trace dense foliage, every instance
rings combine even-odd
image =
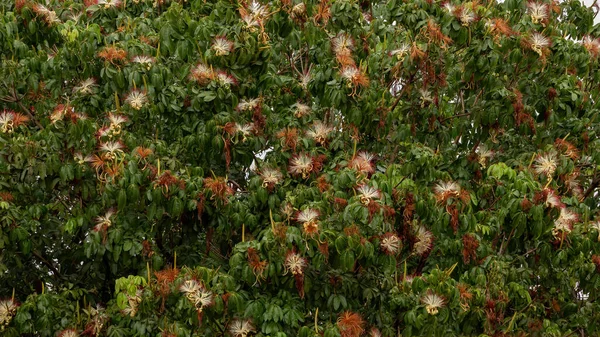
[[[600,26],[593,26],[595,10],[575,1],[455,1],[253,0],[59,0],[1,0],[0,13],[0,336],[236,336],[591,336],[600,334],[600,197],[599,82]]]

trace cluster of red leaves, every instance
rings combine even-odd
[[[477,250],[480,244],[478,240],[476,239],[474,235],[470,234],[466,234],[462,236],[463,248],[462,252],[463,256],[463,260],[465,264],[469,264],[471,261],[477,261]]]
[[[276,135],[277,138],[281,139],[282,145],[285,149],[291,149],[294,153],[296,150],[298,139],[298,130],[295,128],[287,128],[280,130]]]
[[[258,253],[255,248],[249,247],[247,251],[247,258],[248,262],[251,267],[254,274],[257,278],[257,279],[261,279],[265,277],[264,275],[263,275],[269,262],[265,261],[261,261]]]
[[[339,317],[337,321],[337,325],[340,332],[341,337],[359,337],[365,331],[364,328],[365,323],[363,319],[360,314],[349,311],[344,311]]]
[[[170,188],[176,185],[180,189],[185,189],[185,181],[176,177],[168,170],[166,170],[155,180],[154,184],[155,188],[160,187],[166,195],[168,193]]]
[[[522,101],[523,97],[522,93],[516,89],[514,91],[515,97],[512,104],[513,106],[515,123],[518,128],[522,123],[526,123],[532,132],[536,133],[535,122],[533,117],[524,111],[524,106]]]
[[[98,57],[99,57],[108,62],[114,65],[121,65],[125,63],[128,59],[127,52],[124,50],[114,46],[109,46],[104,48],[98,53]]]
[[[210,190],[211,195],[210,200],[216,200],[220,201],[224,204],[227,204],[229,196],[233,195],[234,191],[228,184],[227,179],[223,177],[219,177],[211,178],[204,178],[204,186],[209,192]]]

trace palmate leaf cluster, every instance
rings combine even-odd
[[[0,1],[0,336],[344,336],[592,336],[599,334],[600,241],[599,186],[599,27],[592,24],[596,10],[576,1],[429,1],[277,0],[273,1],[169,0]]]

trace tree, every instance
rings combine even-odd
[[[0,30],[0,270],[0,327],[2,336],[305,336],[592,336],[600,334],[600,228],[598,187],[600,183],[599,86],[600,26],[592,24],[598,7],[587,8],[578,1],[391,1],[322,0],[318,1],[124,0],[1,1]]]

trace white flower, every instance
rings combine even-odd
[[[260,102],[260,98],[249,99],[251,100],[242,99],[238,104],[237,109],[240,111],[249,111],[253,110],[259,106]]]
[[[148,101],[147,95],[143,92],[138,90],[132,90],[125,100],[125,104],[126,103],[136,110],[140,110]]]
[[[234,45],[233,43],[223,36],[217,36],[213,41],[212,47],[211,47],[215,52],[216,56],[225,56],[230,54],[230,53],[233,49]]]
[[[591,228],[592,229],[596,230],[598,233],[598,242],[600,242],[600,221],[596,221],[590,224]]]
[[[415,235],[416,241],[413,247],[414,254],[421,256],[427,252],[431,249],[433,240],[433,236],[431,232],[427,231],[424,226],[419,226],[416,231]]]
[[[282,173],[275,169],[269,168],[263,168],[259,174],[263,181],[263,182],[262,186],[266,188],[267,187],[276,185],[280,183],[283,178],[283,177]]]
[[[547,19],[549,15],[549,8],[547,4],[534,2],[528,2],[527,6],[528,12],[531,17],[532,23],[536,24],[543,21]]]
[[[362,185],[357,188],[357,190],[360,194],[360,199],[361,203],[365,205],[369,205],[371,201],[376,200],[374,199],[379,199],[381,196],[380,192],[376,189],[370,186],[366,185]]]
[[[150,69],[153,63],[155,63],[155,58],[148,56],[142,55],[138,55],[140,56],[135,56],[132,60],[133,63],[137,63],[143,66],[148,70]]]
[[[313,221],[317,220],[319,216],[319,212],[314,209],[308,208],[298,212],[298,213],[296,217],[297,221],[301,223],[313,222]]]
[[[349,54],[354,48],[354,44],[353,40],[348,34],[344,33],[339,33],[337,36],[332,39],[332,46],[333,52],[337,55]]]
[[[556,153],[550,152],[542,155],[538,155],[535,161],[535,164],[533,168],[535,173],[539,175],[545,175],[549,179],[552,177],[557,167],[557,158]]]
[[[300,118],[309,114],[310,114],[311,110],[311,108],[307,105],[299,102],[294,105],[295,109],[294,115],[298,118]]]
[[[397,49],[390,51],[389,55],[391,56],[395,56],[394,55],[400,60],[404,58],[409,52],[410,50],[410,46],[406,43],[402,43]]]
[[[228,328],[230,333],[234,337],[246,337],[251,333],[254,331],[254,327],[249,320],[245,320],[235,319],[230,323]]]
[[[551,43],[550,39],[541,34],[536,32],[532,34],[529,41],[531,46],[531,49],[537,53],[538,53],[541,57],[543,53],[543,49],[549,47]]]
[[[200,285],[196,280],[192,279],[184,281],[181,285],[180,284],[179,290],[184,293],[187,294],[194,293],[200,291]]]
[[[310,174],[313,169],[313,159],[308,155],[304,153],[295,156],[291,159],[289,169],[290,173],[294,175],[302,175],[303,178],[307,178]]]
[[[74,87],[73,89],[73,93],[77,93],[86,95],[91,94],[93,93],[97,86],[96,81],[96,80],[92,78],[88,78],[80,82],[79,85]]]
[[[476,17],[474,11],[467,7],[463,7],[459,18],[460,21],[463,26],[468,26],[475,21]]]
[[[401,244],[401,242],[399,238],[396,234],[392,233],[388,233],[384,234],[380,242],[380,246],[383,251],[388,255],[394,256],[398,254],[400,250]]]
[[[315,121],[312,126],[308,129],[307,133],[306,133],[308,137],[312,138],[316,143],[320,145],[324,145],[327,141],[329,135],[333,130],[333,128],[327,125],[320,121]]]
[[[443,298],[434,293],[430,291],[428,291],[426,295],[424,295],[421,299],[421,301],[425,304],[427,312],[432,315],[436,315],[438,313],[438,309],[444,306],[445,302]]]
[[[294,252],[289,252],[285,259],[284,265],[286,272],[290,272],[294,275],[302,275],[304,270],[307,265],[307,261],[298,254]]]
[[[571,232],[573,228],[573,224],[577,222],[579,218],[576,213],[565,208],[561,208],[559,217],[555,220],[554,227],[552,230],[553,235],[556,237],[563,233],[567,234]]]

